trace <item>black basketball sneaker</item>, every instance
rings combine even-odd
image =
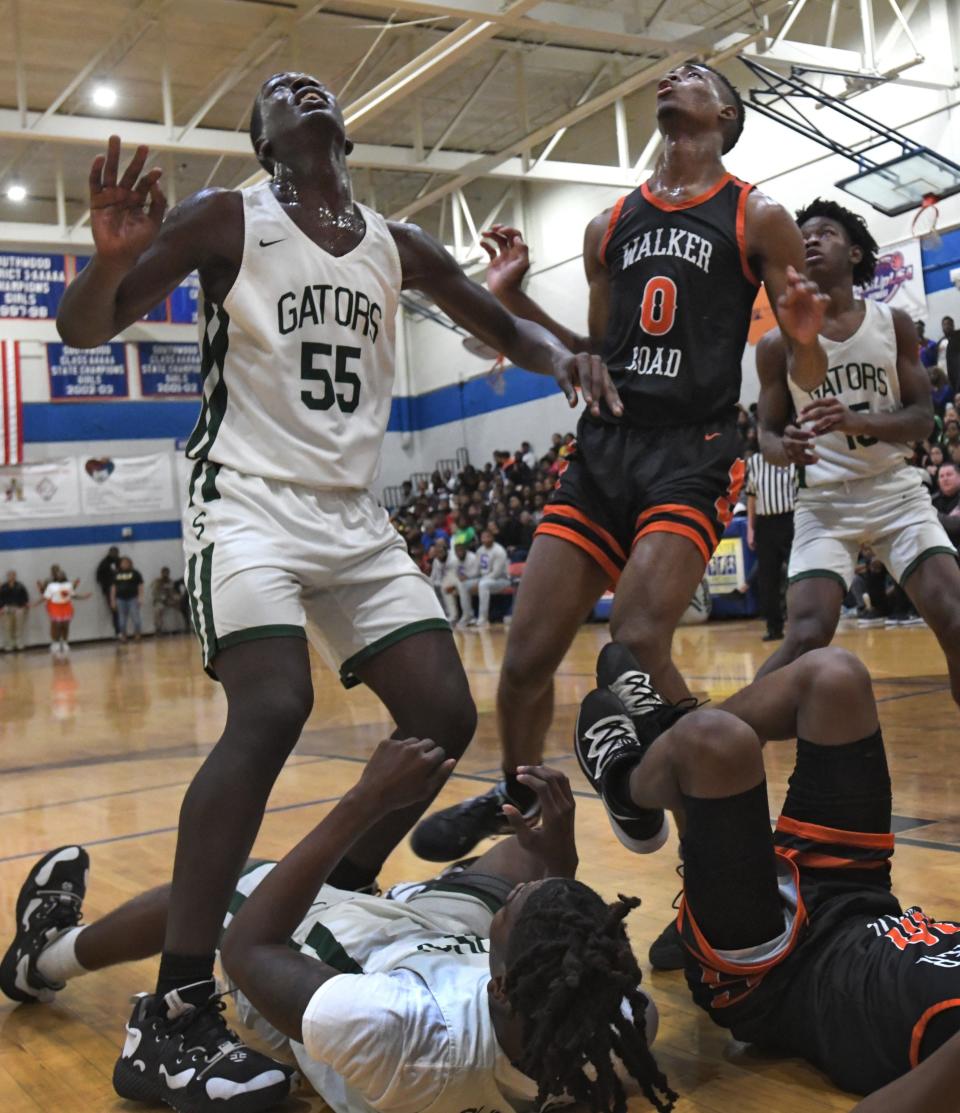
[[[463,858],[484,838],[512,834],[512,829],[503,812],[503,804],[514,803],[507,794],[505,781],[500,781],[484,794],[471,798],[426,817],[414,830],[410,838],[410,846],[418,856],[428,861],[445,862]],[[537,803],[522,814],[528,819],[534,819],[540,808]]]
[[[686,713],[696,708],[698,702],[692,697],[675,704],[668,702],[653,687],[649,674],[644,672],[630,650],[622,643],[610,642],[602,649],[597,661],[596,672],[598,687],[610,689],[619,699],[632,719],[639,739],[648,745]]]
[[[300,1084],[297,1070],[247,1047],[228,1026],[222,1014],[225,1007],[213,978],[172,992],[159,999],[153,995],[141,994],[136,997],[124,1047],[114,1069],[113,1083],[116,1093],[123,1098],[156,1104],[162,1102],[181,1113],[259,1113],[280,1103]]]
[[[608,688],[597,688],[588,694],[581,704],[575,729],[574,748],[581,769],[603,802],[614,833],[624,846],[637,853],[653,853],[664,845],[669,834],[669,825],[663,809],[639,808],[615,788],[615,779],[609,774],[626,761],[633,765],[645,754],[649,744],[640,742],[631,716],[619,698]]]
[[[82,847],[74,845],[58,848],[48,853],[34,865],[20,891],[16,906],[17,931],[0,964],[0,988],[7,997],[22,1003],[51,1001],[64,984],[52,982],[42,976],[37,968],[37,960],[44,949],[66,930],[80,924],[82,903],[86,891],[89,857]]]

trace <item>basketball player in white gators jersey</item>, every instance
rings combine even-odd
[[[114,1084],[122,1096],[166,1103],[186,1112],[258,1113],[287,1095],[290,1072],[238,1045],[221,1019],[212,976],[214,951],[234,885],[259,828],[268,795],[309,714],[313,697],[305,628],[308,619],[346,686],[364,682],[384,701],[402,736],[430,737],[457,758],[473,736],[476,714],[454,641],[435,594],[367,489],[374,476],[389,414],[394,370],[395,319],[401,288],[419,289],[464,327],[525,368],[555,376],[574,405],[578,384],[589,402],[617,399],[599,359],[572,355],[543,329],[517,320],[467,277],[438,243],[411,224],[393,224],[353,200],[346,158],[351,148],[337,100],[319,80],[301,73],[279,73],[261,87],[251,122],[252,146],[272,180],[242,191],[205,190],[185,200],[165,219],[159,169],[143,172],[148,150],[141,146],[121,176],[118,137],[91,169],[91,222],[97,253],[64,298],[57,324],[66,343],[87,347],[102,343],[143,316],[195,269],[203,291],[202,352],[203,403],[187,453],[195,462],[183,521],[190,599],[207,669],[223,683],[228,703],[227,727],[190,786],[182,807],[169,913],[156,993],[128,1027],[128,1040],[158,1043],[140,1073],[118,1066]],[[382,862],[426,805],[422,800],[359,835],[329,880],[353,891],[373,884]],[[195,1049],[197,1068],[189,1077],[177,1063],[177,1046]]]
[[[854,286],[870,283],[878,249],[862,218],[835,203],[818,199],[797,214],[806,247],[807,273],[830,298],[820,338],[830,361],[825,382],[811,394],[801,391],[787,376],[784,346],[777,330],[769,332],[758,345],[760,444],[770,462],[798,464],[800,477],[793,546],[788,569],[788,624],[785,643],[762,665],[761,676],[832,640],[861,542],[869,543],[895,580],[902,586],[937,637],[947,659],[953,698],[960,704],[960,570],[955,552],[916,469],[906,464],[913,442],[928,436],[934,423],[928,376],[919,363],[914,325],[907,313],[874,300],[855,297]]]

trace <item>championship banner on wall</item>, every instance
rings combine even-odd
[[[80,462],[80,501],[83,513],[87,515],[132,515],[153,511],[167,511],[174,508],[173,488],[170,457],[164,453],[133,457],[83,457]]]
[[[3,340],[0,346],[0,419],[2,419],[2,432],[0,432],[0,465],[12,465],[21,463],[23,457],[22,407],[19,345],[17,341]]]
[[[913,320],[925,319],[927,312],[920,242],[916,237],[880,248],[875,276],[870,285],[862,290],[863,296],[905,310]]]
[[[80,513],[78,470],[75,457],[0,469],[0,522],[6,523],[11,520],[74,517]]]
[[[66,257],[62,255],[0,253],[0,319],[54,320],[66,286]]]
[[[736,590],[745,584],[746,578],[742,537],[726,537],[721,540],[707,568],[705,576],[711,595],[722,595]]]
[[[104,401],[127,398],[129,394],[126,349],[126,344],[114,342],[89,349],[75,349],[60,343],[47,343],[46,349],[51,400],[55,402],[68,401]]]
[[[144,342],[137,345],[140,369],[141,393],[144,398],[159,397],[165,398],[198,397],[201,393],[200,362],[200,351],[198,343],[162,343]]]

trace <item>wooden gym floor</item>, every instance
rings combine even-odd
[[[93,863],[85,917],[90,920],[142,889],[169,879],[178,810],[185,788],[222,726],[225,708],[221,690],[202,673],[193,639],[182,635],[118,649],[111,644],[75,648],[68,663],[55,663],[40,650],[0,660],[0,760],[4,789],[0,802],[0,920],[5,948],[17,891],[33,860],[52,846],[77,840],[89,847]],[[608,896],[636,892],[645,903],[631,918],[631,932],[649,989],[661,1007],[658,1059],[682,1097],[677,1113],[753,1113],[850,1110],[856,1100],[833,1090],[815,1070],[799,1062],[768,1059],[735,1042],[692,1006],[680,974],[652,974],[646,966],[646,948],[667,921],[677,888],[675,843],[651,858],[634,857],[616,843],[597,800],[582,791],[577,803],[582,878]],[[874,677],[894,783],[898,845],[894,878],[899,895],[945,917],[960,918],[956,881],[960,847],[960,777],[955,773],[958,718],[947,689],[943,659],[928,629],[856,629],[842,629],[836,642],[859,653]],[[110,1079],[132,993],[153,987],[154,963],[96,973],[73,983],[51,1006],[21,1007],[0,1003],[0,1107],[5,1113],[133,1111],[113,1095]],[[274,790],[256,853],[277,858],[318,820],[359,773],[359,763],[390,727],[382,708],[365,688],[345,693],[331,673],[316,664],[316,707],[300,744]],[[766,655],[759,623],[736,622],[681,629],[674,652],[695,693],[719,700],[743,685]],[[501,628],[458,637],[481,715],[478,737],[441,797],[444,804],[473,794],[497,777],[498,755],[493,710],[498,669],[506,639]],[[585,788],[570,752],[569,738],[578,702],[592,686],[593,660],[607,637],[606,625],[583,628],[557,676],[557,711],[549,749],[581,790]],[[777,808],[792,764],[792,745],[768,748],[771,807]],[[401,847],[385,868],[383,882],[428,875],[429,868]],[[297,1097],[285,1108],[304,1113],[325,1109],[319,1097]]]

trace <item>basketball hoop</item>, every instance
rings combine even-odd
[[[504,395],[506,386],[504,374],[505,358],[503,355],[498,355],[495,362],[488,371],[486,376],[488,384],[497,395]]]
[[[504,355],[475,337],[469,335],[461,340],[464,349],[477,357],[494,361],[486,373],[486,379],[492,390],[499,395],[503,395],[506,387],[504,375],[505,359]]]
[[[937,203],[939,199],[934,193],[926,193],[923,198],[920,206],[912,221],[912,234],[921,239],[926,247],[932,250],[937,250],[942,244],[942,240],[937,230],[939,211]]]

